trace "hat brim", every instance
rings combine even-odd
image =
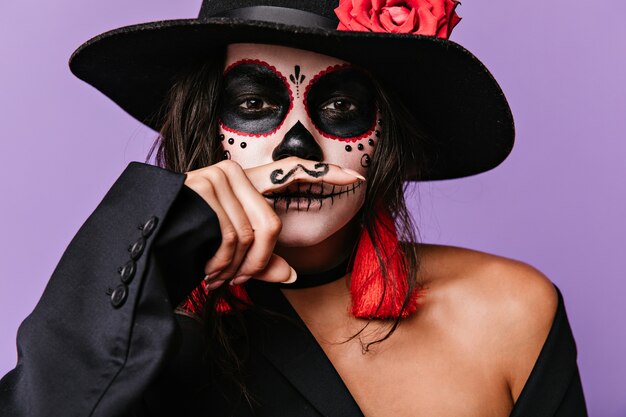
[[[155,116],[160,111],[174,79],[181,69],[205,56],[209,59],[216,49],[232,43],[255,43],[274,44],[303,49],[335,57],[368,69],[386,86],[394,91],[433,137],[433,142],[427,150],[428,168],[426,180],[459,178],[487,171],[499,165],[510,153],[514,140],[514,125],[510,109],[502,90],[491,74],[477,58],[463,47],[451,41],[429,36],[404,35],[330,30],[227,18],[211,18],[204,20],[193,19],[160,21],[124,27],[100,35],[79,46],[70,59],[70,68],[75,75],[102,92],[135,118],[155,130],[159,129]]]

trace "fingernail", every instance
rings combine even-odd
[[[218,276],[221,272],[222,271],[216,271],[206,275],[204,279],[205,281],[209,281]]]
[[[297,275],[296,271],[292,268],[289,269],[291,269],[291,273],[289,279],[286,281],[282,283],[286,284],[290,284],[294,283],[297,279]]]
[[[249,275],[241,275],[233,279],[229,282],[229,285],[239,285],[244,283],[252,277]]]
[[[206,285],[206,289],[209,290],[214,290],[220,287],[224,282],[223,280],[216,280],[218,281],[211,282]]]
[[[347,168],[342,168],[343,171],[360,179],[364,181],[367,180],[362,175],[355,171],[351,169]]]

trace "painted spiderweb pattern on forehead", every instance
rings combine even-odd
[[[252,137],[269,137],[281,128],[287,115],[293,107],[293,93],[286,77],[275,67],[262,60],[254,59],[242,59],[228,66],[224,72],[224,90],[219,117],[220,126],[226,131],[238,135]],[[239,106],[245,97],[260,99],[264,101],[270,101],[274,107],[257,113],[247,112]]]
[[[338,64],[321,71],[312,78],[305,89],[304,98],[304,104],[308,115],[318,131],[323,136],[330,139],[348,142],[354,142],[369,137],[374,132],[376,125],[376,97],[374,93],[374,87],[368,74],[349,64]],[[339,103],[348,104],[355,109],[350,110],[328,109],[322,106],[335,105]]]

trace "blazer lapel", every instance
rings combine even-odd
[[[259,346],[262,353],[324,417],[355,417],[363,415],[357,404],[328,358],[313,336],[283,295],[278,287],[260,282],[251,281],[246,287],[251,298],[255,305],[265,307],[290,319],[267,317],[260,318],[256,315],[248,315],[253,322],[249,332]]]

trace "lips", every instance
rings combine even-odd
[[[346,186],[318,183],[304,183],[300,182],[291,184],[280,191],[262,194],[267,198],[273,199],[278,198],[331,198],[339,196],[343,194],[352,193],[363,184],[361,180],[359,182]]]
[[[317,183],[293,183],[278,192],[264,193],[264,197],[272,201],[275,209],[279,206],[284,207],[287,211],[290,206],[295,207],[299,210],[309,210],[312,206],[317,206],[321,209],[324,201],[330,199],[332,205],[335,200],[354,193],[364,183],[360,180],[359,182],[345,186]]]

